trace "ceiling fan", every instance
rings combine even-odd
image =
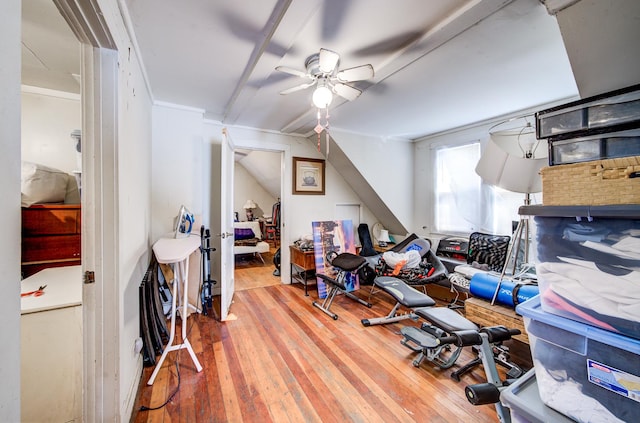
[[[374,70],[371,64],[363,65],[339,71],[338,66],[340,57],[338,53],[332,51],[327,49],[321,48],[319,52],[308,57],[305,62],[305,66],[306,72],[284,66],[277,66],[276,70],[309,80],[308,81],[288,89],[281,91],[280,94],[285,95],[317,85],[318,87],[314,93],[314,104],[319,107],[322,103],[326,107],[330,101],[330,97],[319,104],[316,100],[315,96],[321,91],[334,93],[350,101],[356,100],[362,91],[347,84],[347,83],[359,81],[368,79],[374,77]]]

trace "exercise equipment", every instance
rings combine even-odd
[[[526,284],[507,279],[500,280],[500,275],[488,273],[477,273],[471,277],[470,286],[470,293],[477,297],[490,300],[493,298],[495,291],[499,288],[496,299],[498,303],[513,307],[539,294],[539,288],[537,284],[533,283]]]
[[[217,284],[217,281],[211,279],[210,261],[212,252],[216,250],[215,248],[210,246],[210,239],[211,237],[209,229],[205,229],[204,225],[202,225],[200,230],[201,242],[200,250],[202,255],[202,285],[200,290],[202,311],[203,316],[209,314],[208,310],[213,311],[215,317],[217,318],[217,314],[213,307],[212,300],[213,296],[212,292],[213,286]]]
[[[353,286],[357,273],[367,262],[365,258],[351,253],[345,253],[337,254],[334,250],[327,254],[327,262],[333,267],[325,273],[316,273],[316,276],[324,280],[329,287],[329,291],[321,304],[314,300],[312,304],[334,319],[338,320],[338,315],[329,310],[336,295],[341,293],[357,302],[370,308],[370,303],[352,294]]]
[[[509,339],[513,336],[522,333],[517,329],[509,329],[503,326],[483,327],[477,334],[477,339],[469,336],[463,339],[461,343],[464,345],[474,345],[479,349],[483,367],[487,378],[487,382],[478,384],[469,385],[465,387],[465,394],[469,402],[474,405],[495,404],[496,412],[501,423],[511,423],[511,418],[509,408],[505,407],[500,401],[500,394],[502,390],[506,389],[512,382],[524,373],[517,367],[518,371],[510,370],[507,374],[507,379],[503,381],[499,376],[493,351],[493,346]]]
[[[272,274],[275,276],[280,276],[281,274],[281,251],[280,246],[275,253],[273,257],[273,263],[275,267],[275,269]]]
[[[457,360],[461,352],[460,348],[452,349],[450,345],[440,342],[440,338],[448,336],[454,332],[469,330],[477,331],[478,327],[455,311],[447,307],[433,307],[437,304],[432,298],[407,284],[398,278],[386,276],[378,276],[374,282],[375,286],[395,299],[396,303],[387,316],[374,318],[362,319],[361,323],[365,326],[370,326],[394,323],[407,319],[417,320],[421,317],[427,321],[420,328],[413,326],[402,327],[401,332],[403,338],[400,342],[406,347],[419,354],[413,361],[413,365],[418,367],[425,358],[443,369],[450,368]],[[402,313],[401,308],[407,309]]]
[[[406,326],[401,329],[402,339],[400,343],[418,354],[413,361],[414,367],[419,367],[425,358],[442,369],[448,369],[454,365],[461,353],[463,345],[454,344],[456,348],[452,350],[450,345],[441,340],[457,332],[474,333],[478,331],[477,326],[452,309],[445,307],[424,307],[413,310],[416,315],[425,319],[420,328],[413,326]]]

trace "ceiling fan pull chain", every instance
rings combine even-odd
[[[325,120],[326,121],[325,128],[325,132],[326,152],[326,158],[328,158],[329,154],[330,145],[329,128],[329,109],[327,105],[326,109]]]
[[[320,139],[320,135],[323,129],[322,125],[321,124],[321,112],[319,108],[317,110],[317,124],[315,128],[314,129],[317,134],[317,146],[318,152],[321,152]]]

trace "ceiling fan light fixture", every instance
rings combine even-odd
[[[333,99],[333,94],[325,79],[318,81],[318,85],[313,94],[312,97],[313,104],[318,108],[323,109],[328,107],[331,103]]]

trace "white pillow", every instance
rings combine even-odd
[[[22,207],[28,207],[36,203],[60,203],[64,202],[67,191],[68,180],[71,176],[63,171],[38,164],[22,161],[21,187],[22,197]]]

